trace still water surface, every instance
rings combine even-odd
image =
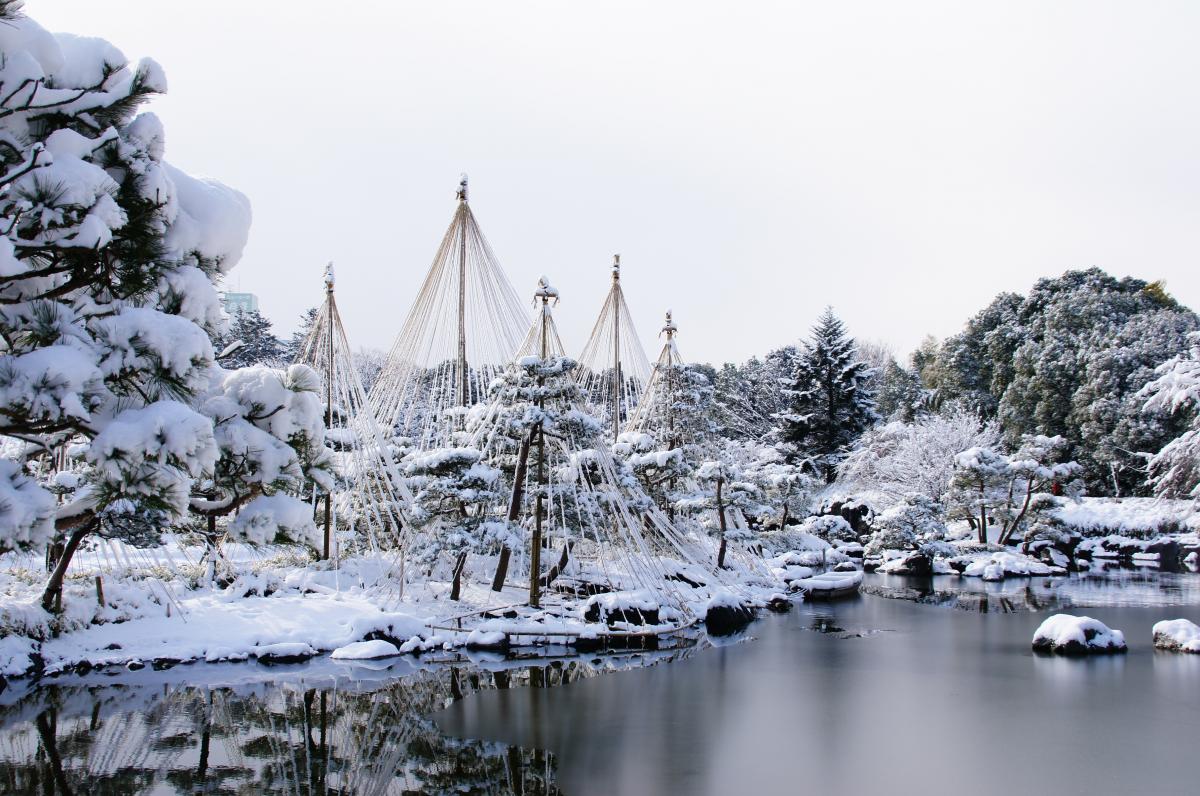
[[[492,692],[455,704],[437,717],[446,732],[551,750],[558,761],[558,786],[576,796],[628,794],[961,793],[1200,793],[1200,656],[1154,652],[1150,628],[1158,619],[1181,616],[1200,622],[1196,605],[1161,607],[1093,606],[1086,613],[1127,633],[1128,655],[1080,660],[1033,656],[1029,643],[1045,612],[981,613],[867,596],[849,603],[802,606],[788,616],[767,618],[751,627],[754,641],[720,647],[667,666],[631,671],[576,683],[565,690]]]
[[[753,624],[748,636],[709,648],[596,658],[586,656],[533,663],[482,659],[441,664],[403,659],[366,665],[316,661],[301,666],[205,665],[63,677],[36,688],[21,684],[0,695],[0,793],[274,793],[685,794],[866,793],[1196,793],[1200,728],[1200,657],[1154,652],[1149,629],[1156,620],[1181,616],[1200,622],[1200,596],[1189,576],[1154,582],[1132,575],[1124,585],[1030,581],[987,585],[955,579],[871,578],[871,589],[903,600],[871,595],[835,605],[807,605]],[[1069,606],[1125,631],[1131,650],[1124,656],[1080,661],[1033,656],[1028,643],[1047,610]],[[1154,605],[1127,606],[1137,591]]]

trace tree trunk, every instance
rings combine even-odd
[[[458,557],[453,572],[452,588],[450,594],[450,600],[457,602],[460,598],[461,582],[462,576],[467,560],[468,555],[466,551],[462,551]]]
[[[716,487],[716,501],[721,537],[717,563],[718,569],[723,569],[725,565],[725,558],[727,550],[727,541],[726,536],[727,526],[722,496],[723,478],[718,477]]]
[[[555,579],[559,576],[569,563],[569,558],[571,550],[571,542],[565,542],[558,562],[544,575],[540,579],[540,585],[542,589],[548,588]]]
[[[514,522],[519,518],[523,496],[528,459],[533,434],[532,429],[529,434],[522,440],[514,473],[513,488],[507,518],[509,522]],[[505,545],[501,549],[496,571],[492,585],[492,590],[496,592],[502,591],[506,578],[511,555],[510,549]]]
[[[782,517],[780,524],[780,529],[781,531],[786,529],[787,522],[789,518],[789,507],[787,503],[785,503],[783,509]]]
[[[73,530],[46,584],[41,601],[42,607],[47,611],[51,611],[57,601],[61,609],[61,590],[66,571],[74,554],[82,541],[95,527],[94,519]]]
[[[987,521],[986,506],[984,502],[985,494],[985,488],[981,479],[980,484],[980,514],[979,541],[982,545],[987,543]]]
[[[539,490],[536,498],[534,528],[531,540],[530,562],[529,605],[536,608],[540,606],[540,570],[542,539],[542,530],[545,476],[544,432],[539,429],[538,438],[538,448],[537,479]]]

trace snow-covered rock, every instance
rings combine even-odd
[[[1200,626],[1186,619],[1177,619],[1160,621],[1153,626],[1153,641],[1156,648],[1175,651],[1200,654]]]
[[[1039,627],[1033,637],[1032,646],[1035,651],[1072,655],[1104,654],[1123,652],[1127,649],[1123,633],[1113,629],[1090,617],[1057,614],[1046,619]]]
[[[861,585],[863,578],[863,573],[859,571],[851,572],[826,572],[806,579],[795,581],[793,586],[805,592],[813,599],[829,599],[834,596],[853,593]]]
[[[375,640],[354,642],[335,649],[331,654],[331,658],[339,660],[367,660],[395,656],[401,653],[395,645],[388,641],[380,639]]]
[[[1010,577],[1023,577],[1065,574],[1065,568],[1049,565],[1033,557],[1021,554],[999,551],[958,558],[953,562],[963,566],[961,574],[967,577],[979,577],[985,580],[995,581]]]

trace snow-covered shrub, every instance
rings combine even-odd
[[[800,524],[798,531],[809,534],[829,543],[840,542],[858,542],[858,537],[848,522],[839,515],[820,515],[807,518]]]
[[[311,505],[295,497],[285,494],[259,495],[241,507],[236,518],[229,523],[229,534],[236,539],[251,544],[264,545],[277,541],[282,537],[286,540],[306,544],[316,549],[322,542],[322,537],[315,524]]]
[[[902,502],[877,515],[873,524],[873,531],[864,551],[867,556],[879,555],[885,550],[909,550],[920,549],[925,553],[929,543],[938,542],[944,539],[946,530],[941,507],[937,501],[921,493],[909,493]]]

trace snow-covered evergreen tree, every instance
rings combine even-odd
[[[476,449],[463,447],[411,453],[403,462],[404,472],[414,497],[408,515],[414,527],[420,531],[413,561],[417,564],[431,566],[446,552],[454,556],[450,600],[459,600],[462,576],[470,553],[482,553],[502,542],[508,541],[508,524],[489,515],[489,510],[501,497],[501,471],[482,462],[482,454]]]
[[[301,316],[299,326],[286,341],[281,342],[281,356],[284,362],[291,363],[298,361],[302,352],[304,345],[317,322],[320,312],[319,307],[309,307]]]
[[[1055,505],[1057,496],[1075,497],[1081,493],[1083,485],[1079,478],[1082,468],[1075,461],[1063,461],[1067,443],[1063,438],[1027,434],[1017,452],[1008,457],[990,447],[973,447],[956,456],[956,469],[946,500],[951,516],[967,520],[976,529],[979,542],[988,543],[988,527],[998,525],[996,541],[1004,545],[1018,532],[1024,533],[1048,509]]]
[[[0,391],[0,434],[21,441],[23,448],[0,468],[0,491],[13,503],[0,514],[0,548],[36,547],[50,540],[56,561],[42,603],[50,606],[73,553],[91,532],[141,544],[154,543],[160,531],[195,513],[228,514],[276,486],[264,468],[254,477],[261,486],[216,496],[228,456],[236,454],[225,429],[260,422],[269,427],[268,457],[280,442],[293,454],[294,413],[285,409],[269,418],[246,414],[204,411],[232,387],[215,363],[210,335],[223,333],[224,316],[214,283],[238,261],[247,238],[251,212],[246,197],[218,183],[192,178],[164,162],[164,130],[154,114],[137,112],[146,99],[167,89],[161,68],[149,58],[132,68],[116,48],[101,40],[47,32],[8,3],[0,12],[0,85]],[[48,512],[47,490],[30,479],[48,483],[69,447],[80,471],[54,483],[63,503]],[[314,429],[302,445],[313,473],[319,469],[322,430]],[[296,502],[280,501],[273,507],[295,515]],[[253,516],[282,518],[261,504]]]
[[[803,463],[831,483],[835,479],[837,466],[859,435],[877,420],[874,398],[868,384],[870,368],[857,358],[854,340],[847,335],[841,322],[828,307],[819,319],[797,362],[790,410],[785,419],[782,438],[790,447],[790,459]]]
[[[220,357],[220,364],[228,369],[257,365],[276,367],[292,362],[284,357],[284,344],[272,333],[272,323],[256,309],[231,313],[227,332],[214,338],[214,349],[220,354],[237,344],[228,354]]]
[[[478,433],[481,426],[487,431],[487,463],[502,471],[511,485],[507,522],[518,523],[524,515],[523,508],[528,501],[534,505],[532,525],[538,525],[538,517],[546,518],[547,507],[554,502],[558,511],[575,514],[579,509],[572,505],[578,496],[572,480],[551,479],[548,468],[554,466],[552,449],[564,446],[578,454],[601,446],[604,427],[601,421],[582,410],[582,392],[574,377],[576,361],[568,357],[550,355],[546,357],[524,356],[513,363],[491,384],[492,403],[476,408],[468,421],[468,430]],[[503,548],[492,587],[499,591],[504,581],[513,544],[507,543]],[[557,465],[577,469],[581,463],[557,461]]]
[[[1190,337],[1191,346],[1187,354],[1176,356],[1157,367],[1155,379],[1147,384],[1137,395],[1145,401],[1145,411],[1156,414],[1166,413],[1187,423],[1186,430],[1170,441],[1150,459],[1149,469],[1156,494],[1167,497],[1200,499],[1200,333],[1192,333]]]
[[[1160,284],[1130,278],[1116,279],[1095,268],[1039,281],[1027,297],[1005,293],[969,322],[964,332],[945,340],[932,363],[923,355],[921,374],[938,404],[957,399],[977,408],[986,417],[998,417],[1006,441],[1013,446],[1026,434],[1063,436],[1084,468],[1088,489],[1097,494],[1142,494],[1147,489],[1143,459],[1182,431],[1177,418],[1161,412],[1145,413],[1135,395],[1150,377],[1156,365],[1187,350],[1186,334],[1200,326],[1197,316],[1170,297]]]
[[[693,472],[693,482],[699,488],[676,499],[677,510],[700,520],[702,526],[719,540],[717,567],[724,568],[729,542],[742,542],[752,538],[743,517],[758,513],[761,505],[762,495],[757,485],[746,477],[738,466],[727,456],[720,459],[705,461]]]

